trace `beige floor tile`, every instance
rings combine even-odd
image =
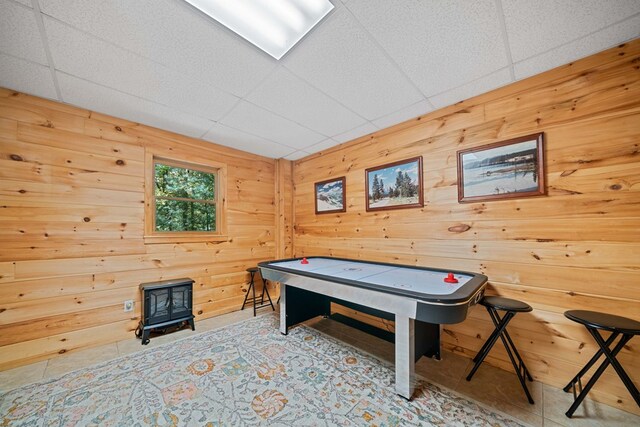
[[[610,406],[593,401],[587,397],[576,411],[571,419],[567,418],[565,414],[573,402],[573,395],[551,386],[544,385],[544,417],[563,426],[583,426],[587,427],[614,426],[640,426],[640,416],[629,413]]]
[[[465,374],[470,363],[470,359],[450,352],[443,352],[441,356],[441,360],[437,360],[432,358],[422,357],[416,364],[416,373],[431,382],[441,385],[450,389],[455,390]]]
[[[47,360],[28,365],[0,372],[0,394],[11,390],[43,379],[47,364]]]
[[[543,427],[564,427],[560,424],[556,423],[556,422],[546,418],[544,418],[543,423]]]
[[[543,415],[542,383],[536,381],[532,382],[527,381],[526,383],[535,403],[533,405],[529,403],[518,379],[515,373],[506,371],[492,366],[484,362],[477,371],[471,381],[466,381],[466,376],[473,366],[473,363],[469,363],[467,370],[464,374],[465,378],[460,382],[456,390],[464,394],[476,398],[481,401],[487,402],[502,401],[538,415]]]
[[[44,374],[44,378],[50,378],[60,376],[72,371],[95,364],[113,359],[118,357],[118,349],[116,343],[110,344],[69,353],[49,360]]]

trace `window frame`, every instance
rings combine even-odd
[[[145,244],[164,243],[209,242],[227,241],[226,214],[226,165],[214,162],[199,162],[167,157],[148,152],[145,155],[145,199],[144,238]],[[216,208],[216,231],[156,231],[156,224],[155,167],[156,163],[174,167],[183,168],[216,174],[215,181],[214,200]]]

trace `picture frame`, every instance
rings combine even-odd
[[[318,214],[346,212],[346,179],[344,176],[315,183],[314,185],[315,203],[315,213]]]
[[[544,159],[544,132],[528,135],[469,149],[457,151],[458,201],[462,203],[539,196],[546,195]]]
[[[422,157],[418,156],[366,169],[365,176],[366,211],[412,208],[424,206],[422,163]]]

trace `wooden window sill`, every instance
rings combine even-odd
[[[176,234],[169,234],[165,235],[156,235],[144,236],[144,244],[155,244],[178,243],[210,242],[225,242],[229,240],[228,235],[214,235]]]

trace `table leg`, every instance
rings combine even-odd
[[[287,319],[286,290],[287,286],[282,282],[280,285],[280,331],[282,335],[287,335],[288,331],[287,324]]]
[[[415,373],[415,320],[408,317],[396,314],[395,319],[395,363],[396,385],[396,393],[405,398],[410,400],[413,394],[415,385],[414,381]]]

